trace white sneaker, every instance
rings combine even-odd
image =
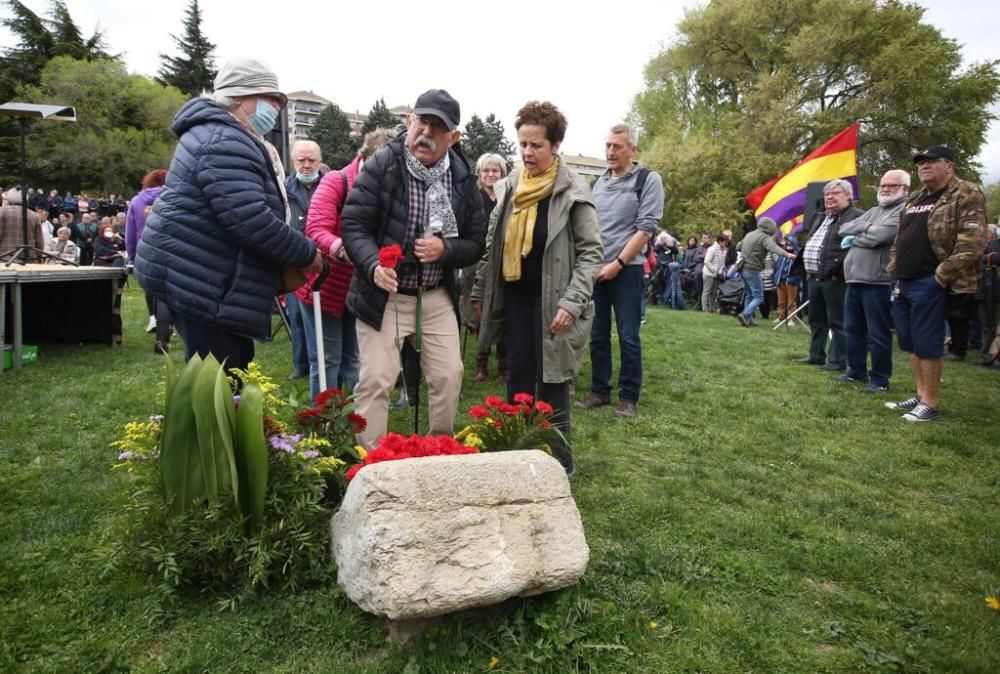
[[[155,331],[157,324],[155,316],[150,316],[146,328],[146,333],[151,333]]]

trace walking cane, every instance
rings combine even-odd
[[[325,357],[320,290],[330,271],[329,263],[325,257],[322,257],[322,269],[313,282],[312,287],[313,314],[314,324],[314,335],[316,346],[316,362],[318,371],[319,391],[325,391],[327,387]]]

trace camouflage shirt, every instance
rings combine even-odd
[[[931,246],[939,261],[934,275],[942,286],[949,286],[952,294],[973,294],[977,292],[980,274],[979,261],[986,237],[986,224],[985,201],[982,191],[975,184],[953,177],[928,216],[927,233]],[[894,276],[896,263],[898,234],[893,243],[887,268],[889,274]],[[929,194],[928,189],[924,187],[910,195],[903,210]]]

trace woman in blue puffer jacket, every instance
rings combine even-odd
[[[281,268],[287,266],[320,271],[323,259],[312,241],[286,224],[288,215],[283,172],[277,152],[263,137],[272,129],[286,98],[279,90],[276,75],[261,61],[242,57],[225,64],[216,78],[213,96],[189,100],[174,117],[173,129],[180,139],[163,188],[146,223],[137,250],[135,265],[137,277],[143,288],[167,304],[176,327],[185,342],[185,356],[213,354],[229,368],[245,368],[253,357],[253,339],[269,338],[274,295],[278,292]]]

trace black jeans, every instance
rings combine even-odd
[[[254,356],[254,344],[252,339],[212,326],[179,313],[173,315],[174,324],[185,343],[185,360],[189,360],[196,353],[203,359],[210,353],[224,366],[228,374],[232,368],[246,369]]]
[[[947,315],[947,321],[951,335],[950,353],[961,357],[965,356],[968,348],[970,333],[970,321],[975,317],[978,306],[978,302],[973,294],[950,294],[948,298]]]

